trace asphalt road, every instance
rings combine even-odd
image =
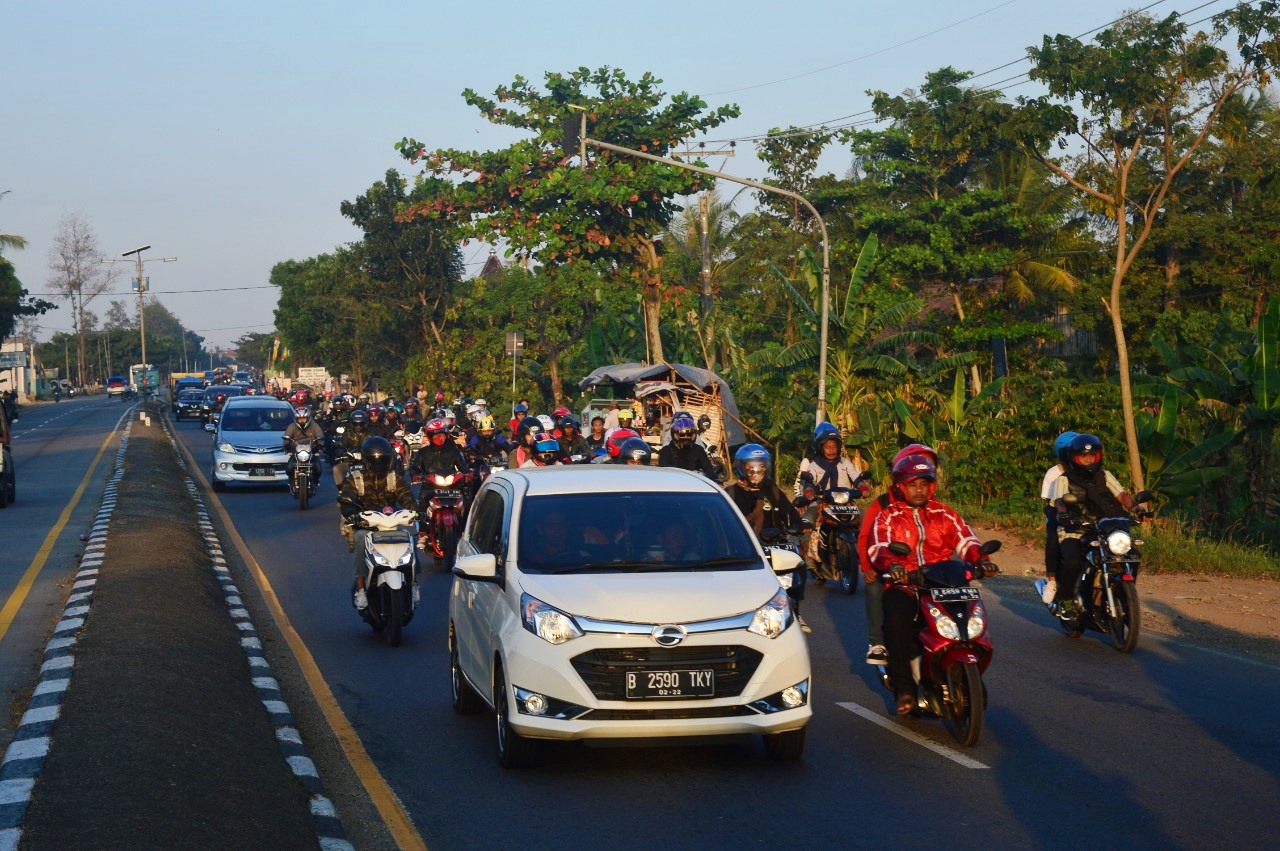
[[[990,694],[987,727],[979,746],[959,752],[939,722],[892,719],[887,694],[861,659],[866,648],[862,599],[811,586],[805,608],[814,668],[814,715],[805,759],[797,764],[772,763],[758,741],[679,747],[600,749],[567,743],[545,747],[539,768],[511,773],[497,766],[491,717],[457,717],[450,708],[446,643],[448,575],[428,574],[422,604],[399,649],[388,647],[361,622],[349,604],[351,557],[339,535],[332,480],[327,477],[310,511],[300,512],[286,490],[234,487],[218,495],[369,754],[429,846],[440,848],[589,845],[612,848],[740,846],[797,843],[811,847],[962,845],[1188,847],[1270,847],[1280,798],[1280,733],[1275,724],[1280,665],[1145,634],[1135,654],[1122,656],[1097,636],[1068,640],[1029,595],[1027,579],[1005,577],[989,582],[984,593],[997,652],[986,679]],[[211,439],[190,421],[177,429],[205,472]]]
[[[14,728],[13,710],[15,698],[25,707],[25,692],[32,683],[32,670],[66,598],[65,584],[76,567],[75,559],[84,546],[80,539],[98,508],[113,464],[118,435],[111,442],[86,482],[86,475],[108,436],[130,406],[103,396],[90,396],[22,407],[11,445],[17,477],[17,501],[0,511],[0,605],[9,602],[0,621],[0,683],[8,711],[0,721],[0,744],[7,744]],[[85,488],[57,534],[50,538],[83,482]]]

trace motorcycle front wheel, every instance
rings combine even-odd
[[[404,622],[404,589],[394,589],[387,585],[383,585],[382,588],[384,604],[382,608],[383,620],[387,627],[385,635],[388,644],[393,647],[397,647],[401,645]]]
[[[985,704],[985,694],[980,671],[976,663],[957,663],[948,670],[949,699],[945,707],[947,725],[956,741],[963,746],[969,747],[975,745],[981,736]]]
[[[444,572],[451,571],[456,560],[458,541],[458,525],[442,525],[439,530],[440,544]]]
[[[1135,583],[1128,581],[1119,581],[1112,586],[1112,595],[1114,602],[1114,610],[1109,614],[1108,625],[1110,635],[1117,650],[1123,653],[1129,653],[1135,648],[1139,637],[1141,621],[1141,610],[1139,597]]]
[[[308,509],[310,494],[310,483],[306,474],[302,474],[297,477],[296,491],[295,495],[299,503],[300,510],[304,511]]]
[[[841,594],[852,595],[856,593],[860,574],[859,562],[855,555],[853,545],[849,542],[842,540],[837,545],[836,559],[839,572],[839,582]]]

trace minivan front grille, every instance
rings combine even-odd
[[[715,698],[739,696],[754,674],[763,657],[761,653],[749,647],[730,645],[711,646],[610,648],[589,651],[572,658],[572,665],[596,698],[602,700],[626,700],[626,674],[632,672],[709,669],[715,672]]]

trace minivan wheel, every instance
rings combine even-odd
[[[537,742],[522,736],[513,729],[509,722],[509,714],[512,709],[509,702],[508,691],[502,669],[498,667],[495,674],[494,693],[494,701],[499,762],[505,768],[519,768],[533,765],[537,755]]]
[[[218,478],[215,470],[211,469],[210,474],[210,481],[212,488],[215,492],[224,492],[226,488],[226,484],[220,480]]]
[[[806,744],[807,734],[807,726],[796,730],[785,731],[780,733],[766,734],[762,736],[766,752],[771,759],[789,761],[799,760],[802,756]]]

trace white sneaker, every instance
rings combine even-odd
[[[1048,604],[1052,604],[1055,600],[1057,589],[1056,579],[1048,579],[1042,592],[1041,598],[1043,603]]]
[[[368,602],[367,595],[364,589],[357,589],[354,594],[354,604],[357,610],[365,610],[368,606]]]

